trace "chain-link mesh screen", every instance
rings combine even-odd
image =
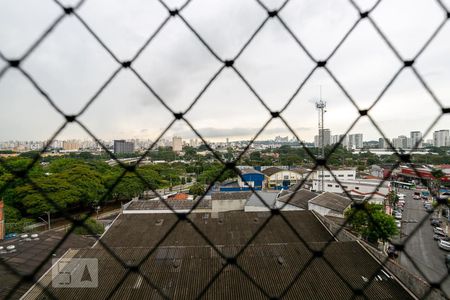
[[[274,119],[280,120],[291,134],[295,136],[314,164],[312,170],[295,190],[299,190],[314,171],[324,168],[330,172],[334,180],[342,187],[340,180],[329,166],[328,161],[342,143],[344,138],[356,125],[360,119],[367,118],[389,145],[398,159],[389,172],[404,163],[411,163],[411,153],[400,152],[390,143],[376,118],[370,114],[389,89],[403,72],[409,69],[442,112],[432,122],[423,135],[424,138],[450,109],[446,107],[421,74],[415,64],[416,60],[423,54],[447,24],[450,15],[449,8],[439,0],[429,2],[442,10],[442,17],[430,35],[414,56],[404,58],[372,16],[382,1],[376,1],[370,9],[364,11],[352,0],[340,5],[348,5],[360,15],[335,45],[331,52],[323,58],[319,59],[290,27],[289,23],[283,19],[282,11],[290,9],[286,0],[277,9],[271,10],[261,1],[256,1],[260,9],[265,12],[266,16],[250,35],[233,57],[222,58],[183,14],[186,7],[196,1],[187,1],[179,8],[171,7],[162,0],[158,2],[168,13],[158,27],[147,39],[130,60],[121,61],[89,24],[78,12],[86,1],[81,1],[73,6],[66,6],[57,0],[53,3],[60,8],[60,14],[42,33],[23,54],[11,57],[3,54],[0,47],[0,81],[13,69],[19,72],[39,93],[56,112],[65,118],[65,122],[56,130],[39,154],[44,154],[55,138],[71,123],[78,124],[90,137],[94,139],[113,160],[124,170],[103,196],[101,201],[106,200],[127,173],[134,173],[148,189],[153,191],[177,218],[175,222],[153,249],[143,255],[139,264],[130,266],[100,238],[97,242],[126,270],[117,286],[113,288],[107,298],[113,297],[124,281],[134,273],[139,273],[148,285],[152,286],[162,298],[168,298],[166,290],[153,283],[152,278],[140,272],[140,267],[171,234],[181,222],[188,222],[224,262],[221,268],[211,279],[198,296],[203,297],[228,265],[232,265],[239,269],[253,287],[257,289],[260,296],[281,298],[287,294],[295,282],[314,263],[314,254],[305,264],[280,295],[272,295],[238,263],[238,259],[266,227],[272,218],[280,218],[287,228],[295,233],[299,242],[313,253],[320,255],[330,246],[331,241],[320,249],[312,249],[292,225],[281,209],[292,200],[287,200],[282,208],[274,209],[266,204],[249,184],[251,190],[271,212],[270,217],[265,220],[253,236],[232,256],[226,255],[223,250],[213,243],[210,239],[188,215],[202,202],[198,200],[188,213],[177,213],[162,195],[140,174],[138,166],[141,162],[175,123],[185,123],[206,146],[208,150],[222,165],[221,171],[207,189],[205,196],[224,173],[231,170],[245,182],[241,170],[236,167],[255,141]],[[34,51],[58,28],[64,19],[72,17],[83,26],[86,30],[116,63],[116,68],[87,100],[84,106],[76,115],[66,115],[51,94],[39,84],[37,79],[22,66],[28,60],[32,60]],[[101,141],[80,118],[124,69],[128,69],[148,90],[173,117],[169,124],[136,163],[130,165],[122,162]],[[134,66],[135,61],[156,38],[161,36],[163,29],[176,19],[181,22],[216,60],[220,64],[220,68],[212,74],[185,111],[173,109],[154,87],[151,82],[146,80]],[[230,160],[226,160],[213,149],[201,133],[191,122],[186,115],[193,108],[197,106],[204,93],[213,85],[220,74],[227,69],[233,71],[267,112],[267,120],[239,155]],[[278,22],[284,30],[298,47],[298,51],[305,53],[313,66],[305,78],[300,80],[295,91],[279,111],[272,111],[242,70],[236,68],[236,62],[269,22]],[[301,140],[294,129],[283,114],[303,88],[318,70],[323,70],[333,80],[349,102],[360,113],[354,116],[344,116],[347,120],[354,119],[344,135],[323,158],[315,155]],[[375,101],[368,107],[360,107],[336,74],[327,64],[364,20],[370,25],[399,62],[399,67],[394,74],[385,84]],[[92,215],[90,213],[81,219],[74,217],[50,197],[28,174],[35,164],[39,163],[41,156],[33,157],[32,163],[21,169],[14,169],[1,158],[0,163],[13,175],[11,182],[15,178],[20,178],[35,189],[66,219],[76,226],[72,226],[43,261],[25,275],[0,259],[0,264],[10,272],[17,275],[20,279],[6,294],[6,299],[17,297],[16,292],[24,283],[38,283],[38,274],[77,226],[81,226],[91,233],[92,229],[83,223]],[[391,241],[409,260],[419,272],[423,269],[410,254],[408,242],[428,219],[428,215],[414,224],[415,228],[401,243]],[[429,290],[419,297],[427,298],[433,291],[440,289],[447,276],[435,281],[422,274],[430,285]],[[360,289],[355,289],[352,284],[346,283],[354,292],[354,298],[363,295],[365,290],[375,278],[368,278],[367,283]],[[366,209],[366,205],[355,202],[356,211]],[[43,287],[46,297],[55,298],[47,288]],[[421,179],[421,173],[412,165],[416,176]],[[337,235],[348,224],[344,224],[333,234]],[[334,270],[333,264],[323,257],[324,261]],[[3,104],[15,99],[0,99]],[[336,271],[336,275],[345,282],[345,278]],[[343,188],[348,197],[353,200],[353,196]],[[389,260],[385,259],[380,267],[384,267]],[[419,140],[410,152],[418,148]],[[2,187],[2,191],[8,188],[8,183]],[[15,130],[9,127],[1,130]],[[433,194],[436,189],[429,187]],[[367,216],[371,219],[371,214],[367,211]],[[384,185],[384,179],[378,187]]]

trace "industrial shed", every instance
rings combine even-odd
[[[219,214],[217,218],[201,213],[189,215],[187,220],[180,221],[175,214],[120,215],[95,247],[69,250],[65,257],[98,258],[99,275],[97,288],[54,288],[51,284],[51,272],[49,272],[25,295],[24,299],[43,299],[47,297],[41,286],[45,286],[47,292],[57,298],[66,299],[181,299],[203,298],[208,299],[253,299],[272,298],[295,299],[352,299],[356,292],[366,299],[415,299],[412,295],[357,242],[338,242],[322,224],[313,213],[307,211],[285,212],[273,215],[269,212],[247,213],[240,211]],[[108,251],[102,244],[108,245]]]

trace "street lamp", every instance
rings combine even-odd
[[[48,230],[52,229],[51,228],[50,219],[50,211],[45,212],[47,213],[47,220],[49,221],[46,221],[41,217],[38,218],[41,219],[45,224],[46,222],[48,226]]]

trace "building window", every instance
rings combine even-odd
[[[356,190],[359,190],[359,187],[355,187]]]
[[[347,174],[348,177],[353,177],[353,174]]]
[[[330,177],[330,175],[324,175],[324,177]]]
[[[332,187],[332,184],[329,184],[326,186],[331,187]]]
[[[336,188],[339,188],[339,185],[335,185]]]
[[[344,175],[343,174],[339,174],[338,177],[344,177]]]
[[[347,189],[349,187],[347,186],[343,186],[344,189]]]

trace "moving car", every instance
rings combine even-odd
[[[450,251],[450,242],[445,241],[443,240],[439,240],[438,242],[438,246],[442,249],[448,251]]]

